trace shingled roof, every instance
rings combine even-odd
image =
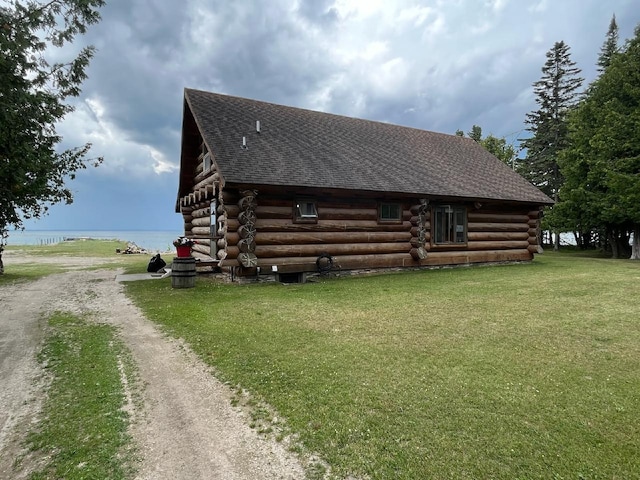
[[[296,108],[236,97],[190,89],[185,89],[185,115],[191,114],[226,183],[323,188],[395,193],[434,197],[486,199],[545,204],[554,202],[474,141],[468,138]],[[183,137],[182,168],[186,162]],[[256,121],[260,121],[260,132],[256,132]],[[246,149],[242,146],[246,137]]]

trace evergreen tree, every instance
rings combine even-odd
[[[606,37],[605,41],[602,46],[601,49],[597,64],[599,73],[604,72],[609,65],[613,56],[619,51],[618,42],[619,38],[618,33],[618,28],[614,14],[612,17]]]
[[[473,125],[471,131],[467,133],[468,137],[479,143],[481,142],[482,136],[482,131],[481,127],[477,125]]]
[[[626,43],[622,51],[614,56],[605,71],[591,86],[585,99],[570,118],[570,136],[571,144],[562,155],[561,167],[568,180],[561,192],[561,196],[573,221],[585,220],[590,227],[604,230],[615,257],[630,256],[634,259],[640,259],[640,25],[635,32],[635,37]],[[634,243],[630,252],[628,247],[631,231],[634,235]]]
[[[533,84],[538,109],[526,115],[525,123],[530,126],[526,129],[533,135],[523,141],[522,145],[527,151],[526,159],[521,164],[519,171],[546,194],[557,201],[559,189],[563,181],[558,164],[558,153],[567,147],[567,114],[578,100],[578,90],[584,81],[579,75],[581,71],[571,59],[569,46],[562,41],[555,43],[554,47],[546,54],[547,59],[542,69],[542,78]],[[548,218],[552,223],[548,226],[556,230],[555,249],[559,248],[559,225],[553,225],[554,216]]]
[[[38,218],[47,212],[47,203],[72,202],[72,192],[65,187],[65,180],[73,177],[76,171],[85,167],[85,160],[90,144],[60,152],[57,147],[62,138],[56,134],[56,124],[74,109],[66,102],[66,98],[79,96],[81,83],[86,77],[85,70],[94,52],[93,47],[86,47],[66,63],[50,63],[47,57],[59,58],[55,49],[72,42],[76,35],[85,33],[87,26],[100,20],[97,9],[104,4],[104,0],[55,0],[41,1],[10,0],[0,3],[0,269],[3,273],[2,253],[10,226],[21,228],[23,218]]]

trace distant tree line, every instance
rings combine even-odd
[[[635,29],[634,36],[621,47],[618,41],[618,26],[613,16],[597,61],[599,76],[582,91],[581,71],[571,59],[569,46],[562,41],[556,42],[546,55],[541,78],[533,84],[537,108],[526,115],[527,130],[531,135],[519,145],[526,156],[518,159],[515,149],[507,145],[505,139],[497,139],[491,135],[483,140],[481,128],[475,125],[468,135],[511,166],[556,202],[545,213],[542,227],[550,234],[555,250],[560,246],[560,232],[573,232],[576,243],[580,248],[600,248],[611,253],[614,258],[640,259],[640,25]],[[628,244],[633,236],[633,245]]]

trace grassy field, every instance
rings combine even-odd
[[[32,473],[29,478],[35,480],[55,478],[76,479],[120,479],[131,478],[132,472],[130,465],[132,453],[127,432],[128,422],[127,415],[122,409],[126,395],[121,378],[124,373],[131,381],[133,368],[125,349],[117,337],[113,327],[84,320],[69,314],[59,313],[49,318],[47,339],[40,358],[52,378],[41,420],[28,439],[31,454],[41,458],[38,470]]]
[[[532,264],[437,270],[334,280],[298,285],[225,285],[199,278],[195,289],[172,290],[169,281],[129,283],[127,291],[152,319],[173,335],[184,338],[205,361],[215,366],[222,380],[241,386],[274,407],[307,450],[319,453],[338,478],[351,474],[378,479],[466,478],[520,478],[640,478],[640,263],[546,252]]]
[[[32,245],[10,246],[5,247],[5,253],[3,257],[5,268],[5,274],[0,276],[0,285],[21,281],[34,280],[46,275],[63,272],[69,269],[63,262],[47,263],[44,259],[48,257],[92,257],[104,259],[104,263],[100,263],[90,268],[122,268],[128,273],[137,273],[146,271],[147,263],[152,255],[116,255],[116,249],[125,249],[128,242],[107,240],[77,240],[47,245]],[[33,260],[28,263],[12,263],[12,252],[19,252],[28,256]]]

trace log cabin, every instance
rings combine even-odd
[[[184,98],[179,185],[176,212],[183,214],[185,235],[196,240],[193,252],[200,270],[207,267],[222,273],[225,279],[272,279],[291,282],[305,281],[308,276],[334,271],[351,272],[504,262],[527,262],[539,251],[539,225],[542,208],[554,202],[472,139],[390,124],[330,114],[186,88]]]

